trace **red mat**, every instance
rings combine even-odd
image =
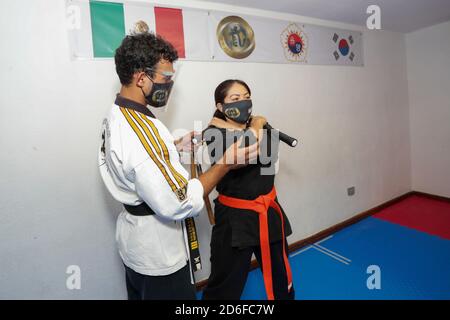
[[[393,205],[386,208],[374,215],[374,217],[397,224],[441,237],[450,240],[450,202],[432,199],[425,197],[413,195]]]

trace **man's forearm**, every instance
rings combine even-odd
[[[226,164],[218,164],[216,163],[207,171],[198,177],[198,178],[202,184],[204,189],[204,196],[208,195],[212,190],[225,175],[229,172],[230,168],[231,167]]]

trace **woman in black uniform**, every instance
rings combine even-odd
[[[220,154],[242,136],[245,144],[260,143],[260,147],[267,146],[269,161],[263,161],[262,152],[258,158],[258,162],[229,172],[219,183],[216,188],[219,194],[215,201],[215,224],[212,231],[211,248],[211,272],[206,289],[203,294],[203,299],[240,299],[250,267],[252,254],[254,253],[263,272],[264,283],[268,299],[294,299],[295,294],[292,282],[292,277],[287,256],[287,244],[286,237],[292,233],[290,224],[276,197],[274,185],[276,155],[275,151],[278,142],[272,139],[270,132],[262,129],[266,121],[263,117],[255,116],[251,117],[251,90],[245,82],[238,80],[226,80],[215,89],[215,100],[217,109],[211,122],[204,134],[204,138],[207,143],[212,162],[220,158]]]

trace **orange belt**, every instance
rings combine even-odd
[[[220,194],[218,198],[219,202],[226,206],[234,208],[252,210],[258,213],[259,217],[260,231],[260,242],[262,261],[262,267],[264,282],[268,300],[274,300],[272,277],[272,272],[270,246],[269,238],[268,219],[268,210],[270,206],[275,209],[279,215],[282,223],[283,256],[288,280],[288,290],[290,291],[292,287],[292,275],[286,251],[284,228],[284,221],[281,209],[275,200],[276,196],[275,186],[268,194],[259,196],[259,197],[253,200],[247,200],[225,196]]]

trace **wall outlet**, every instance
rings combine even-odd
[[[355,193],[355,187],[353,186],[354,187],[349,187],[347,190],[348,197],[349,196],[353,196]]]

